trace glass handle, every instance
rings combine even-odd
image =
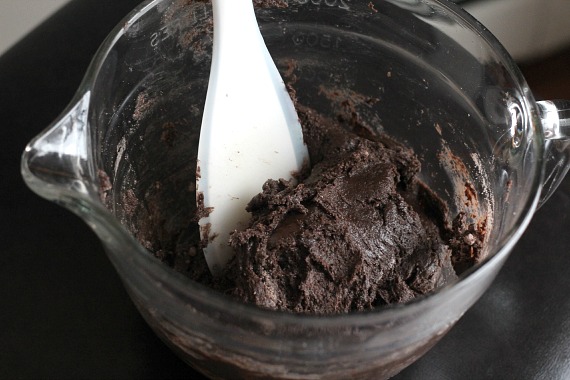
[[[540,116],[545,138],[545,178],[543,184],[543,188],[538,207],[542,206],[554,192],[561,182],[570,168],[570,100],[549,100],[537,102],[539,108]]]
[[[90,92],[86,92],[78,101],[72,103],[59,119],[30,142],[24,151],[21,163],[22,175],[27,185],[39,195],[49,200],[65,203],[71,199],[75,199],[83,195],[91,197],[98,192],[95,187],[93,163],[88,159],[91,155],[90,148],[90,138],[87,123]]]

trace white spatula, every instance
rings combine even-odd
[[[206,261],[212,274],[218,275],[234,254],[228,244],[229,234],[243,225],[250,217],[244,209],[253,196],[261,191],[263,183],[268,179],[290,178],[308,162],[308,154],[297,115],[282,79],[265,45],[258,26],[251,0],[213,0],[214,34],[212,64],[199,142],[197,191],[198,197],[202,194],[204,206],[213,208],[211,213],[199,221],[202,238],[208,238],[209,242],[205,250]]]

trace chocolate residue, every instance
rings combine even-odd
[[[449,244],[453,252],[452,261],[456,272],[460,274],[474,265],[482,259],[483,243],[486,232],[486,225],[478,226],[472,223],[468,223],[465,213],[461,212],[453,221],[452,231],[449,234]]]
[[[288,6],[288,0],[253,0],[254,7],[265,8],[287,8]]]
[[[375,7],[374,3],[370,1],[368,4],[368,6],[371,10],[374,13],[378,13],[378,11]]]
[[[153,105],[149,98],[148,94],[146,92],[142,92],[138,94],[135,109],[133,113],[133,118],[136,122],[144,118],[146,113],[151,110]]]
[[[132,217],[134,216],[138,206],[139,201],[135,194],[133,190],[129,189],[122,194],[122,197],[121,202],[123,206],[123,210],[128,217]]]
[[[465,184],[465,189],[464,193],[468,203],[477,203],[477,194],[472,184],[468,182],[466,183]]]
[[[112,189],[113,187],[110,179],[106,172],[98,168],[97,173],[99,185],[99,196],[103,204],[107,204],[107,198],[109,193]]]
[[[327,98],[331,103],[336,114],[336,117],[340,123],[346,123],[357,132],[366,136],[370,139],[376,134],[373,127],[362,114],[362,108],[370,108],[381,100],[376,98],[367,97],[348,89],[330,89],[320,85],[319,93]]]
[[[177,132],[175,124],[171,122],[166,122],[168,123],[163,124],[162,128],[161,141],[165,143],[168,147],[173,147],[177,139]]]

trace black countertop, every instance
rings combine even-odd
[[[5,170],[1,187],[1,234],[3,241],[0,258],[0,378],[202,378],[181,361],[152,333],[133,306],[97,238],[81,220],[69,212],[36,196],[24,185],[19,172],[20,156],[27,142],[55,119],[71,99],[97,47],[112,28],[137,4],[138,0],[74,0],[0,58],[0,152]],[[568,379],[570,375],[570,237],[568,232],[570,208],[570,176],[544,207],[537,212],[530,226],[491,288],[439,344],[424,357],[396,377],[400,379]],[[551,76],[535,64],[527,72],[537,74],[542,97],[550,97],[548,79],[557,85],[564,80],[570,83],[570,64],[558,65],[566,70]],[[570,98],[570,84],[555,96]]]

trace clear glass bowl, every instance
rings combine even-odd
[[[189,364],[212,378],[369,378],[376,379],[390,377],[420,357],[442,337],[489,286],[540,203],[547,199],[568,170],[568,102],[536,102],[512,59],[486,29],[452,3],[434,0],[395,0],[358,3],[347,0],[289,0],[287,8],[258,8],[257,18],[271,54],[286,80],[294,80],[299,101],[324,113],[336,112],[339,106],[322,95],[330,89],[355,102],[358,114],[375,130],[384,131],[414,148],[423,163],[421,179],[449,204],[450,216],[465,211],[474,223],[487,228],[485,259],[452,283],[412,302],[347,315],[313,316],[270,311],[243,304],[194,282],[157,260],[136,237],[141,228],[158,223],[182,229],[194,207],[196,149],[209,72],[211,40],[211,5],[201,1],[157,0],[142,3],[109,36],[97,53],[75,98],[59,118],[27,146],[22,162],[22,173],[28,185],[40,195],[78,213],[98,234],[135,304],[156,333]],[[145,221],[140,212],[150,205],[134,203],[152,192],[158,181],[165,186],[161,205],[177,204],[169,219]]]

